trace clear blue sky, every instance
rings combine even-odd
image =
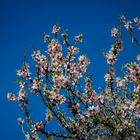
[[[17,118],[19,115],[19,109],[17,104],[8,102],[6,98],[6,93],[10,90],[16,93],[17,89],[17,85],[13,82],[16,80],[16,70],[21,66],[23,59],[23,51],[26,47],[28,56],[29,62],[31,58],[31,46],[33,45],[39,49],[43,49],[44,46],[43,41],[43,32],[51,32],[52,25],[58,22],[62,28],[67,29],[71,37],[72,36],[76,35],[80,32],[83,32],[84,36],[84,41],[82,46],[80,47],[81,51],[87,53],[88,56],[92,63],[89,68],[90,71],[94,73],[94,84],[95,88],[104,85],[103,77],[107,69],[106,61],[102,55],[101,52],[102,49],[108,50],[110,46],[113,41],[110,36],[110,29],[115,26],[116,26],[119,21],[119,16],[121,13],[130,19],[134,18],[136,16],[140,17],[140,8],[139,10],[140,0],[0,0],[0,140],[24,140],[24,137],[21,133],[20,128],[17,123]],[[140,48],[127,42],[128,38],[126,34],[125,46],[124,50],[121,54],[121,56],[118,63],[117,61],[116,67],[120,68],[121,65],[129,60],[134,60],[136,52],[140,52]]]

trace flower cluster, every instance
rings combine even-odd
[[[91,106],[88,108],[88,110],[91,114],[96,113],[99,111],[99,107],[97,106],[93,106],[95,105]]]
[[[135,20],[134,21],[138,27],[139,30],[140,28],[140,21],[137,17],[133,19]]]
[[[126,73],[125,78],[129,81],[134,83],[134,92],[139,93],[140,91],[140,66],[138,62],[138,64],[135,62],[131,62],[133,63],[129,63],[125,66],[127,70],[127,75]]]
[[[103,53],[106,58],[107,58],[107,63],[111,65],[114,65],[115,61],[116,62],[118,54],[119,54],[123,47],[121,40],[116,40],[114,44],[112,46],[108,53],[104,52]]]
[[[25,135],[26,140],[32,140],[30,139],[35,140],[41,140],[36,134],[32,134],[32,135],[28,133],[26,134]]]
[[[87,77],[85,79],[85,90],[86,94],[88,91],[89,93],[92,88],[92,83],[91,78]]]
[[[42,130],[44,126],[42,121],[38,122],[37,122],[32,125],[32,132],[35,133],[39,131],[41,128]]]
[[[23,78],[30,78],[31,72],[30,74],[29,67],[29,66],[26,62],[26,64],[22,66],[21,70],[17,70],[17,75]]]
[[[17,71],[19,86],[20,88],[16,96],[10,92],[6,95],[9,100],[18,102],[20,107],[24,113],[25,118],[18,117],[18,122],[21,127],[26,139],[27,140],[36,140],[56,138],[61,139],[76,139],[83,140],[104,139],[102,140],[111,139],[134,139],[138,140],[140,137],[138,124],[140,117],[140,56],[138,53],[137,58],[138,62],[131,62],[126,64],[123,70],[123,75],[116,77],[115,69],[114,65],[120,52],[123,48],[122,33],[122,26],[123,24],[132,36],[133,34],[132,21],[127,21],[125,17],[121,15],[120,20],[120,24],[119,28],[112,28],[111,35],[113,37],[114,41],[109,52],[103,51],[103,55],[106,57],[109,68],[104,77],[106,83],[105,87],[95,90],[92,85],[93,76],[88,74],[87,73],[87,69],[90,62],[86,56],[82,54],[78,56],[80,50],[78,47],[78,42],[82,42],[83,38],[83,34],[82,33],[74,37],[75,43],[71,45],[68,40],[68,34],[63,31],[62,36],[63,40],[59,40],[58,33],[61,29],[58,25],[54,25],[52,31],[54,38],[47,34],[44,35],[44,40],[47,45],[47,50],[43,53],[39,50],[34,50],[32,56],[32,57],[36,64],[35,69],[37,70],[31,75],[30,68],[25,59],[24,60],[24,64],[21,69]],[[45,106],[40,110],[44,109],[44,117],[41,121],[35,122],[31,113],[32,112],[29,108],[29,97],[30,93],[34,93],[33,95],[39,96]],[[60,131],[54,129],[47,131],[51,122],[55,123],[60,129]],[[140,29],[140,20],[136,18],[133,20]],[[64,48],[61,42],[64,42]]]
[[[7,96],[8,100],[13,101],[20,101],[25,99],[27,95],[27,94],[24,88],[21,88],[18,93],[18,96],[15,96],[17,95],[10,93],[12,92],[7,93]]]
[[[39,62],[37,63],[40,64],[41,67],[45,69],[46,69],[48,65],[47,64],[47,59],[45,55],[42,55],[40,51],[39,50],[35,51],[34,51],[32,55],[32,56],[34,60],[35,61]]]
[[[48,51],[47,52],[49,56],[51,58],[52,64],[51,62],[52,66],[52,70],[54,71],[58,71],[61,67],[63,61],[62,54],[62,47],[60,43],[55,39],[51,40],[51,42],[48,46]]]
[[[42,80],[39,80],[36,76],[33,80],[33,83],[31,87],[30,86],[30,91],[33,92],[37,93],[40,89],[42,84]]]
[[[117,84],[116,85],[116,89],[118,90],[122,87],[124,86],[124,88],[127,84],[127,80],[125,79],[123,79],[119,77],[118,76],[115,80]]]

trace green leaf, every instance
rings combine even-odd
[[[130,95],[133,96],[134,96],[135,92],[130,92]]]
[[[53,140],[53,138],[54,137],[50,136],[49,135],[48,140]]]
[[[15,83],[19,83],[21,80],[20,79],[16,79],[15,82]]]
[[[59,72],[58,71],[54,71],[53,74],[53,76],[58,75],[59,75]]]
[[[104,57],[106,53],[104,50],[104,49],[102,49],[101,52]]]

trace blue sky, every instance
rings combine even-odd
[[[20,114],[19,108],[17,104],[8,102],[6,98],[6,94],[8,90],[15,92],[19,89],[18,88],[14,81],[16,80],[16,70],[22,65],[23,59],[23,54],[24,48],[26,48],[28,57],[29,63],[31,59],[31,49],[33,45],[35,48],[42,49],[44,48],[43,37],[44,32],[50,33],[53,25],[58,22],[63,29],[68,29],[68,34],[72,37],[76,35],[81,31],[84,35],[84,39],[83,43],[80,47],[81,52],[86,53],[91,61],[91,66],[90,64],[89,69],[94,75],[94,84],[95,88],[104,85],[103,77],[107,69],[106,61],[102,55],[101,52],[102,49],[109,50],[111,44],[113,40],[110,36],[110,29],[116,26],[119,21],[119,15],[123,14],[130,19],[134,18],[136,16],[140,17],[140,8],[139,10],[140,0],[73,0],[0,0],[0,140],[24,140],[24,137],[21,133],[20,128],[17,123],[17,118]],[[124,44],[125,42],[124,51],[120,55],[119,60],[116,65],[116,67],[120,68],[122,64],[127,62],[129,60],[134,60],[136,52],[140,52],[140,48],[137,46],[131,44],[133,43],[128,43],[129,37],[126,32],[124,32],[125,36]]]

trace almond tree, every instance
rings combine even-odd
[[[36,63],[36,69],[35,74],[31,74],[29,65],[26,61],[26,51],[24,54],[24,63],[20,70],[17,71],[17,76],[20,78],[19,83],[19,91],[16,96],[10,92],[7,94],[8,100],[15,101],[20,105],[21,110],[24,112],[24,116],[18,118],[18,122],[22,129],[22,131],[26,138],[26,140],[55,139],[91,140],[102,139],[106,140],[110,139],[114,140],[125,139],[140,139],[140,129],[139,125],[140,111],[140,55],[137,55],[137,61],[125,64],[123,68],[123,76],[119,77],[115,76],[115,70],[114,65],[120,52],[123,48],[122,31],[125,27],[129,33],[133,42],[139,45],[140,44],[136,37],[133,29],[133,25],[139,29],[140,29],[140,20],[136,17],[133,22],[127,21],[125,17],[121,15],[119,26],[116,28],[112,28],[111,35],[114,39],[114,41],[109,52],[103,51],[103,54],[107,60],[108,67],[108,71],[105,75],[106,86],[99,91],[95,91],[92,85],[93,76],[87,73],[87,68],[90,63],[86,55],[77,55],[79,52],[78,43],[83,41],[83,33],[80,34],[74,38],[75,43],[71,44],[68,39],[68,34],[65,32],[61,32],[59,25],[54,25],[52,32],[55,38],[51,38],[47,33],[44,37],[44,40],[48,48],[45,52],[41,53],[40,50],[34,50],[32,56],[33,59]],[[36,122],[31,115],[29,96],[30,94],[41,99],[45,107],[44,114],[44,119]],[[53,121],[55,121],[56,125],[60,125],[60,130],[56,131],[54,127],[51,131],[46,131],[47,125]],[[63,40],[61,44],[60,33]]]

